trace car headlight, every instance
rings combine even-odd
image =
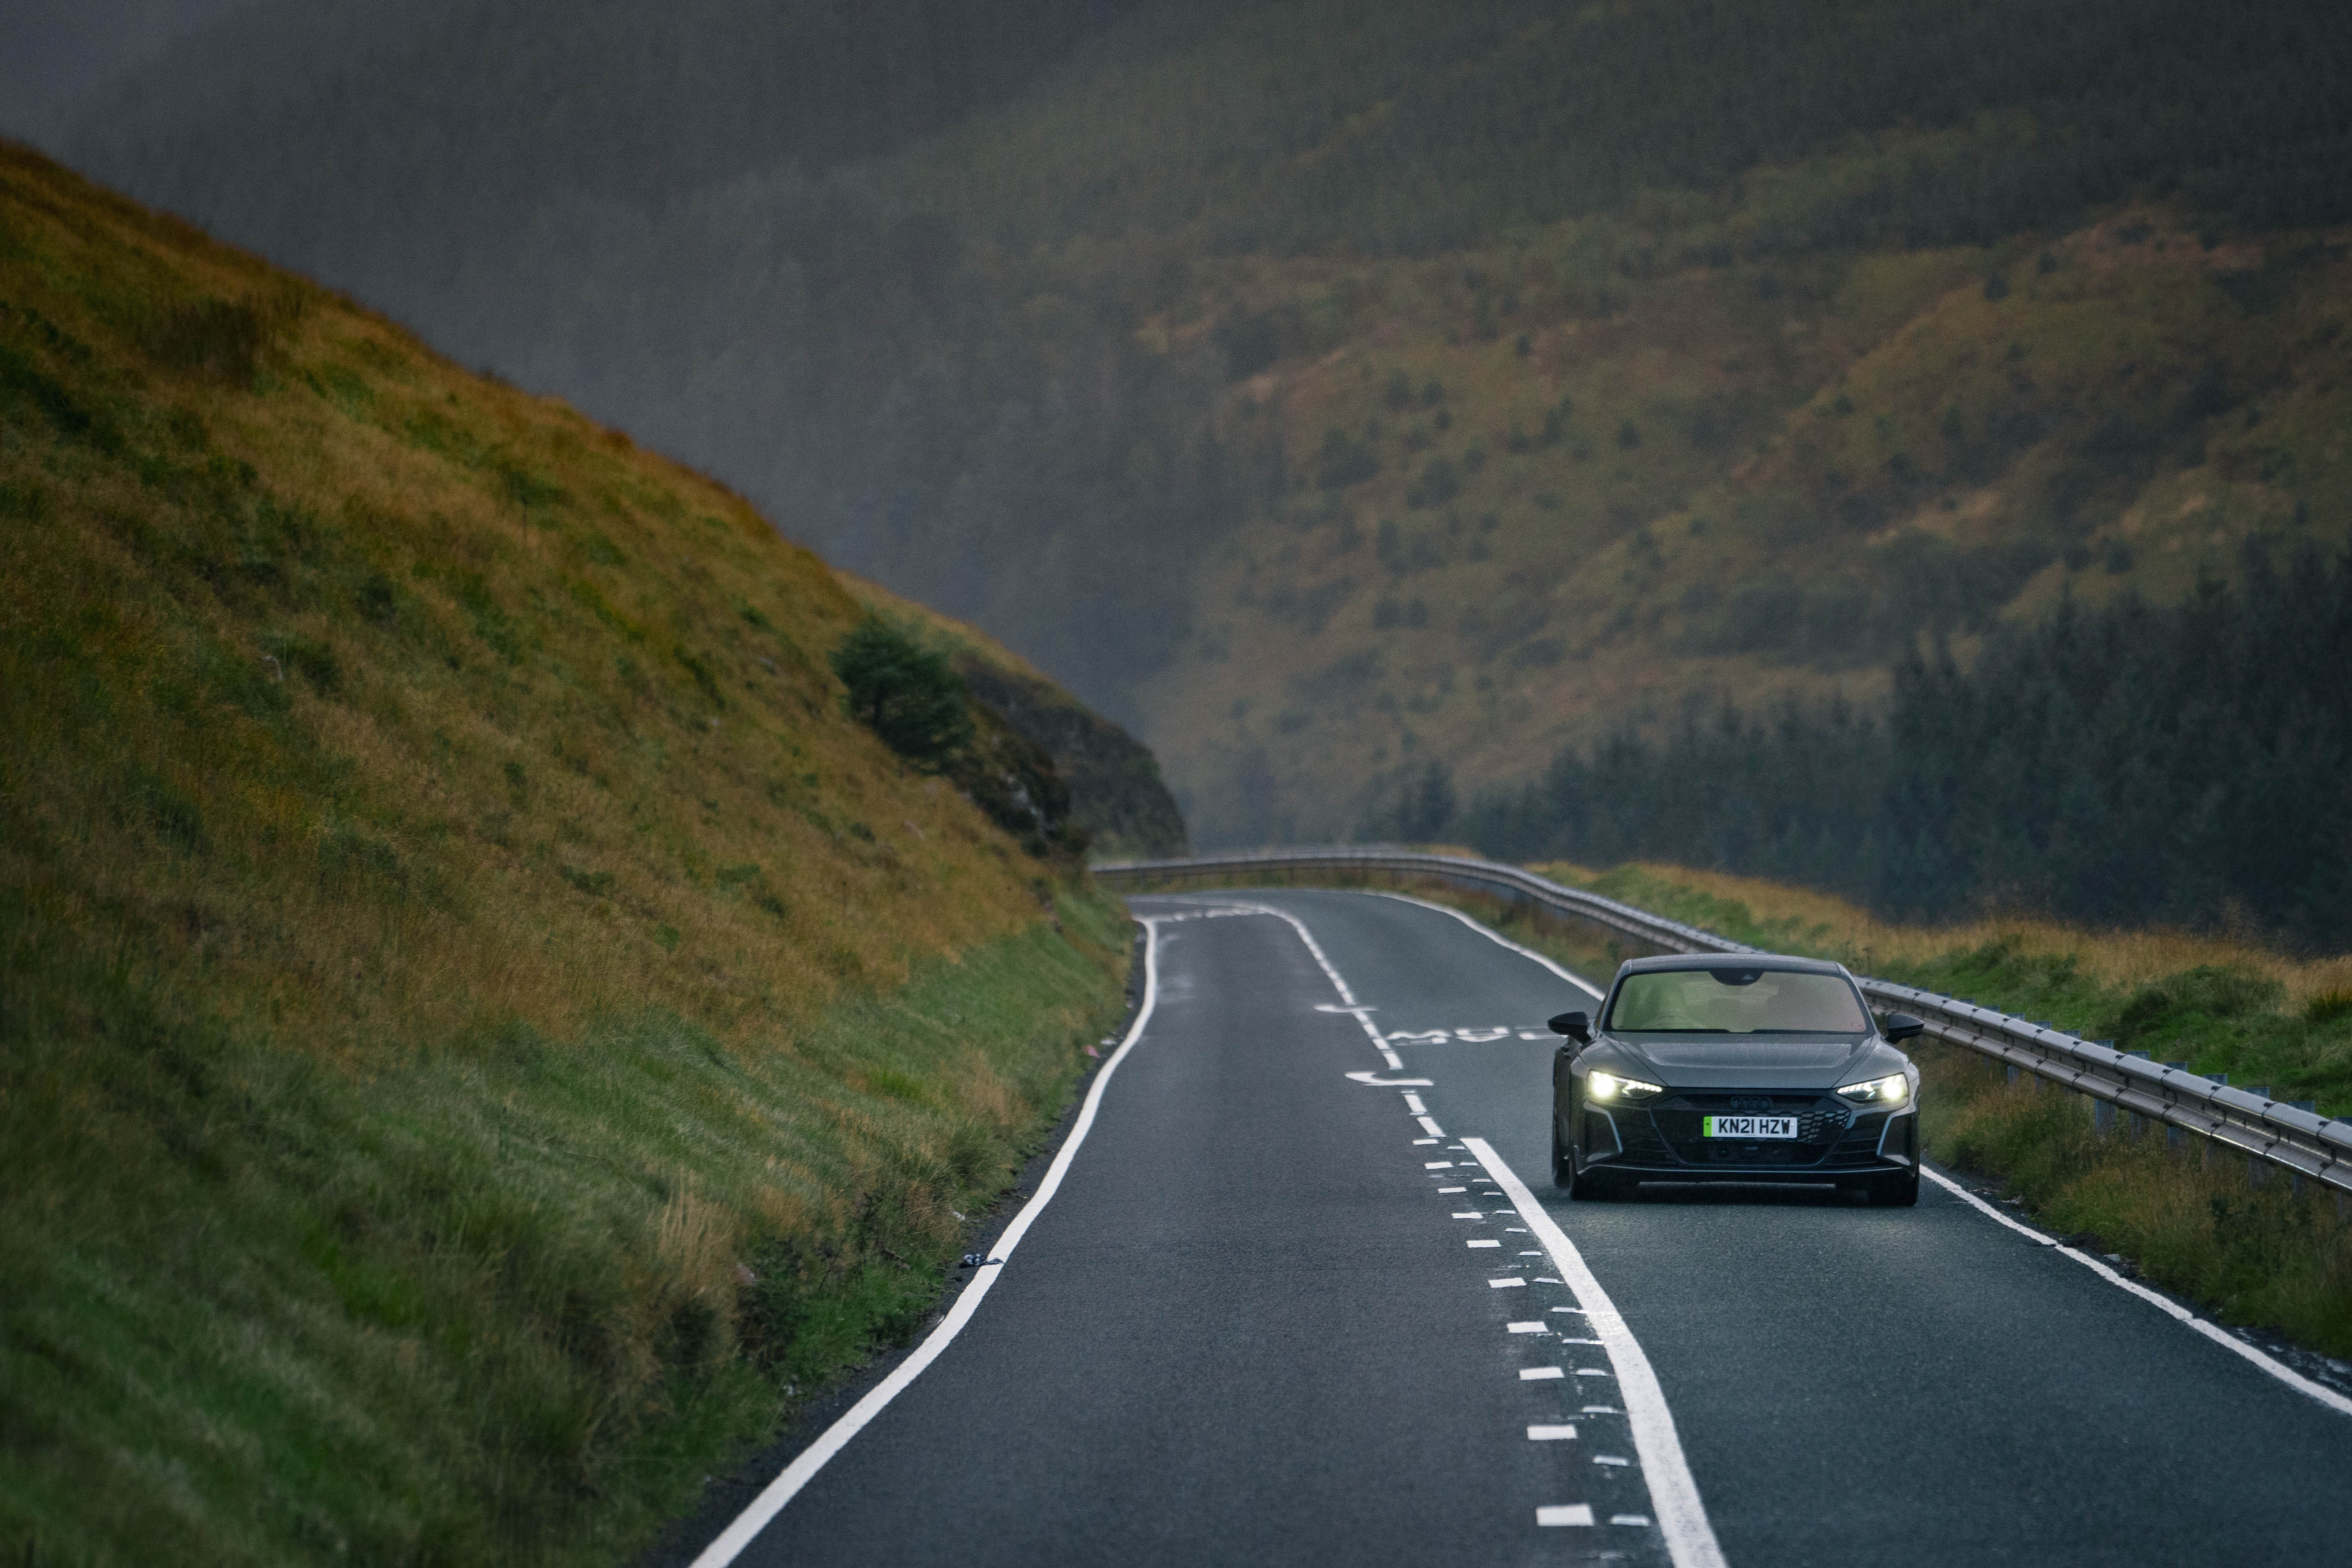
[[[1898,1073],[1882,1078],[1843,1087],[1837,1090],[1839,1096],[1859,1102],[1894,1106],[1905,1103],[1910,1095],[1906,1074]]]
[[[1589,1098],[1598,1100],[1615,1100],[1636,1101],[1648,1099],[1664,1092],[1662,1086],[1645,1081],[1623,1078],[1601,1071],[1594,1071],[1589,1075],[1587,1083]]]

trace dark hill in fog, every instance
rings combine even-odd
[[[1464,788],[1529,773],[1561,742],[1670,715],[1694,695],[1882,690],[1887,661],[1922,629],[1969,639],[2073,593],[2176,598],[2255,535],[2345,537],[2341,226],[2352,217],[2352,20],[2336,5],[1636,0],[1612,5],[1166,0],[1117,15],[1076,6],[962,33],[915,7],[783,12],[572,10],[510,1],[265,25],[258,11],[185,49],[85,119],[72,153],[99,173],[394,310],[452,352],[567,397],[729,478],[845,565],[975,622],[1137,730],[1162,758],[1204,842],[1342,832],[1383,814],[1435,757]]]

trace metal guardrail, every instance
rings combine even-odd
[[[2307,1106],[2281,1101],[2188,1071],[2185,1063],[2158,1063],[1963,1000],[1865,977],[1856,977],[1866,996],[1921,1016],[1931,1037],[1999,1059],[2012,1070],[2047,1079],[2099,1104],[2102,1126],[2116,1109],[2162,1125],[2175,1142],[2189,1133],[2249,1158],[2256,1180],[2266,1163],[2345,1195],[2352,1193],[2352,1122],[2319,1117]],[[1268,873],[1344,873],[1428,879],[1532,903],[1556,916],[1577,920],[1664,952],[1743,953],[1760,950],[1504,864],[1395,849],[1330,847],[1097,864],[1092,874],[1108,886],[1172,882]]]

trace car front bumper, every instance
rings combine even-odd
[[[1891,1112],[1847,1104],[1833,1095],[1812,1090],[1676,1090],[1643,1105],[1587,1106],[1579,1142],[1583,1165],[1646,1180],[1683,1182],[1851,1182],[1918,1168],[1919,1152],[1916,1103]],[[1793,1139],[1748,1140],[1703,1137],[1701,1118],[1713,1114],[1762,1114],[1796,1117],[1799,1135]]]

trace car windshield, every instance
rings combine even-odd
[[[1644,971],[1626,976],[1619,987],[1603,1026],[1623,1032],[1761,1034],[1766,1033],[1860,1034],[1869,1027],[1853,987],[1842,976],[1814,973],[1727,967]]]

